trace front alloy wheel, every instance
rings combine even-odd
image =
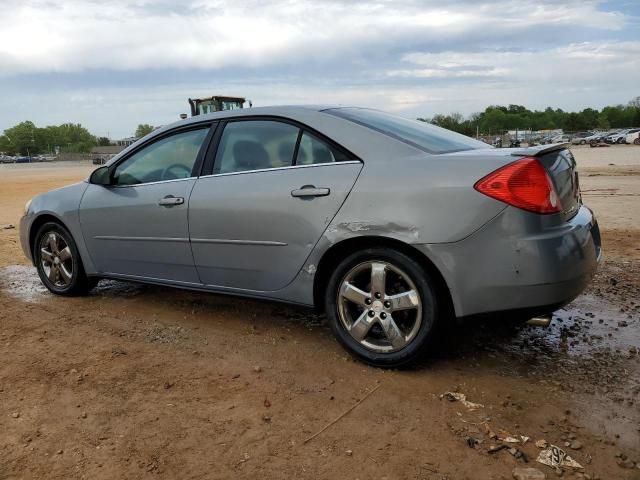
[[[415,361],[424,350],[433,332],[437,317],[437,300],[429,276],[419,264],[403,253],[390,249],[372,248],[351,254],[339,264],[330,278],[325,299],[325,308],[332,328],[339,342],[357,357],[369,364],[382,367],[395,367]]]
[[[55,231],[51,231],[41,237],[40,244],[40,257],[41,267],[49,281],[53,286],[61,288],[68,288],[73,278],[74,267],[74,263],[70,248],[63,237]]]
[[[58,223],[50,222],[42,225],[36,235],[33,248],[34,260],[40,278],[45,286],[52,292],[56,294],[69,296],[86,294],[97,283],[97,279],[87,277],[75,243],[70,233]]]

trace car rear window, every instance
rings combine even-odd
[[[429,153],[438,154],[477,149],[490,148],[487,144],[458,133],[421,121],[407,119],[389,114],[378,110],[362,108],[344,107],[346,108],[333,108],[322,111],[366,127],[401,141]]]

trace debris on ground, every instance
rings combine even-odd
[[[469,447],[470,448],[475,448],[475,446],[481,443],[482,443],[482,441],[476,438],[472,437],[468,436],[470,437],[465,437],[465,441]]]
[[[499,438],[499,440],[500,440],[507,443],[520,443],[520,440],[512,436],[507,436],[503,438]]]
[[[491,454],[496,453],[504,449],[505,449],[509,448],[505,445],[503,444],[499,445],[491,445],[488,450],[488,453]]]
[[[3,225],[2,229],[7,230],[11,229],[15,229],[15,225],[11,224],[5,224],[7,225]]]
[[[520,449],[514,447],[510,448],[509,448],[508,452],[518,460],[528,463],[528,457]]]
[[[328,428],[336,423],[368,398],[372,394],[380,388],[382,384],[377,384],[374,388],[370,389],[363,397],[341,414],[333,420],[327,424],[317,432],[303,441],[303,444],[305,444],[312,440],[323,432]]]
[[[583,469],[584,467],[574,460],[562,449],[554,445],[550,445],[547,449],[541,451],[536,461],[542,464],[549,466],[553,468],[564,467]]]
[[[446,392],[440,396],[441,399],[445,398],[451,402],[459,401],[467,408],[470,410],[481,409],[479,408],[484,408],[484,405],[477,403],[470,402],[466,399],[466,395],[461,393],[455,392]]]
[[[545,473],[537,469],[528,467],[524,468],[518,467],[513,470],[512,475],[515,480],[544,480],[547,478]]]
[[[548,443],[546,440],[542,439],[541,440],[537,440],[535,443],[535,446],[541,449],[547,448],[548,444]]]

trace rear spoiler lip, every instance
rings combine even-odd
[[[544,145],[528,147],[517,150],[511,153],[512,156],[539,156],[555,151],[564,149],[568,147],[571,143],[566,142],[564,143],[560,143],[548,145]]]

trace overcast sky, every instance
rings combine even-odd
[[[550,106],[571,110],[623,103],[640,94],[640,0],[599,1],[595,0],[524,0],[502,1],[462,0],[382,0],[375,2],[348,0],[285,1],[231,0],[0,0],[0,131],[26,119],[40,126],[70,122],[82,123],[95,134],[117,138],[131,135],[138,123],[166,124],[188,110],[187,98],[223,94],[246,96],[256,105],[323,103],[371,106],[413,117],[454,112],[469,114],[491,104],[517,103],[540,109]]]

